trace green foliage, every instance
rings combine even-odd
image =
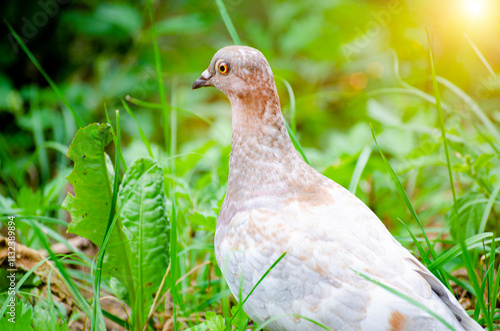
[[[231,322],[236,328],[236,330],[246,330],[248,325],[249,319],[248,315],[242,310],[239,310],[237,306],[235,306],[231,308],[231,313],[234,317]]]
[[[105,124],[98,125],[92,124],[78,131],[68,151],[68,157],[74,161],[74,169],[67,178],[74,188],[76,195],[68,194],[62,206],[72,214],[72,221],[68,227],[68,231],[90,239],[95,245],[100,245],[103,239],[111,206],[111,200],[112,194],[111,189],[112,177],[112,169],[107,167],[109,157],[104,152],[104,148],[110,143],[112,138],[109,125]]]
[[[450,233],[456,241],[463,235],[466,239],[478,233],[481,220],[487,201],[484,193],[476,192],[470,191],[472,192],[466,192],[464,195],[457,199],[457,204],[453,206],[453,210],[457,209],[458,213],[450,211],[447,216],[448,216],[447,221],[450,226]]]
[[[205,314],[206,320],[205,325],[207,326],[208,330],[213,331],[224,331],[226,328],[226,324],[224,318],[220,315],[210,311]]]
[[[35,322],[34,318],[34,314],[32,305],[21,300],[16,300],[15,305],[15,316],[11,316],[7,314],[5,317],[0,319],[0,329],[7,331],[28,331],[39,330],[40,326]],[[33,325],[35,328],[34,330]]]
[[[401,298],[407,302],[421,309],[429,314],[435,318],[450,330],[454,331],[455,330],[446,320],[424,305],[420,303],[412,298],[397,290],[370,277],[363,273],[353,270],[360,276],[392,293]]]
[[[67,323],[64,319],[58,319],[58,315],[65,316],[65,311],[59,311],[55,312],[51,310],[49,305],[43,301],[40,301],[34,306],[32,323],[34,331],[43,331],[47,330],[62,331],[70,330]],[[55,304],[56,309],[63,309],[61,305]]]
[[[140,321],[139,325],[143,325],[149,313],[149,308],[153,302],[154,295],[157,291],[169,262],[169,242],[170,226],[166,210],[166,200],[163,184],[163,171],[153,159],[137,159],[125,174],[119,190],[120,220],[121,218],[122,231],[125,235],[126,245],[126,251],[117,252],[116,259],[127,259],[130,270],[123,270],[124,262],[115,264],[113,275],[122,280],[126,277],[132,277],[133,288],[128,288],[136,318]],[[111,255],[112,247],[109,247]]]
[[[130,305],[133,309],[132,317],[138,330],[146,321],[154,296],[158,289],[168,265],[169,255],[169,223],[166,211],[166,200],[163,183],[163,170],[153,159],[137,159],[125,174],[118,193],[119,217],[117,226],[110,228],[111,233],[103,267],[104,275],[115,277],[121,282],[127,291]],[[115,176],[104,149],[112,139],[109,124],[93,124],[79,130],[69,149],[68,156],[75,161],[75,167],[67,179],[75,187],[75,196],[68,194],[63,206],[73,216],[68,230],[89,239],[99,246],[103,243],[108,226],[107,220],[112,206],[111,182]],[[115,282],[115,288],[119,291],[121,286]]]
[[[500,87],[498,76],[500,30],[496,16],[500,5],[493,1],[484,1],[490,7],[474,18],[461,4],[453,7],[454,17],[443,17],[448,5],[433,1],[409,2],[290,1],[276,2],[228,1],[135,2],[130,0],[99,2],[86,0],[45,7],[50,1],[3,2],[0,6],[10,24],[1,27],[5,37],[0,42],[0,215],[4,226],[8,215],[17,215],[17,241],[33,249],[46,252],[76,300],[72,321],[98,327],[102,316],[128,329],[141,329],[148,319],[149,330],[172,323],[174,329],[207,330],[203,315],[219,328],[241,329],[248,321],[229,291],[214,258],[213,241],[216,219],[224,199],[230,151],[231,125],[230,105],[224,95],[212,88],[191,92],[191,84],[207,66],[216,49],[236,42],[260,49],[271,63],[292,142],[304,158],[316,169],[351,190],[372,209],[402,244],[419,253],[424,263],[444,280],[452,280],[468,311],[484,325],[497,327],[500,320],[499,289],[500,142],[498,106]],[[32,270],[20,276],[18,298],[25,302],[26,316],[43,302],[55,329],[67,318]],[[75,155],[73,171],[69,178],[78,181],[74,194],[66,179],[73,165],[64,157],[78,128],[94,122],[113,122],[116,108],[117,127],[106,129],[106,140],[94,139],[99,127],[92,124],[94,132],[81,137],[79,156],[89,148],[96,154],[94,166]],[[103,250],[93,257],[96,247],[75,247],[72,231],[86,235]],[[146,227],[140,226],[149,213],[133,214],[142,208],[164,216]],[[131,317],[116,312],[103,296],[130,307]],[[246,329],[265,329],[265,323],[259,327],[249,318]],[[154,261],[138,271],[140,258]],[[155,258],[148,245],[163,247]],[[66,196],[65,208],[75,208],[70,217],[61,207]],[[425,37],[426,26],[432,39],[430,46]],[[141,287],[140,277],[152,280]],[[377,133],[375,146],[369,127]],[[429,45],[433,50],[433,62],[429,61]],[[115,148],[115,158],[106,156]],[[107,201],[107,207],[94,201]],[[52,249],[67,249],[61,254]],[[144,237],[139,231],[152,232]],[[140,199],[157,193],[152,199]],[[87,301],[94,305],[91,313]]]

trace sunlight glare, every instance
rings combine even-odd
[[[468,14],[476,16],[482,12],[483,12],[484,8],[484,4],[482,0],[466,0],[465,3],[465,8]]]

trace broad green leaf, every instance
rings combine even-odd
[[[369,117],[387,126],[395,126],[397,127],[402,125],[400,117],[392,112],[383,105],[371,97],[367,102],[367,112]]]
[[[68,231],[88,239],[98,246],[102,244],[109,218],[112,198],[112,190],[111,186],[114,179],[113,168],[111,162],[104,149],[112,140],[111,127],[107,124],[91,124],[77,132],[68,152],[67,156],[74,161],[74,169],[66,179],[74,186],[75,196],[69,193],[63,203],[62,208],[70,212],[72,220],[68,227]],[[132,287],[129,276],[123,276],[130,274],[129,266],[125,263],[129,260],[123,260],[123,252],[127,247],[124,241],[125,235],[121,232],[120,219],[112,231],[103,266],[103,275],[117,277],[128,290]]]
[[[231,313],[234,317],[232,321],[232,323],[236,328],[236,330],[246,330],[248,325],[249,319],[248,315],[242,310],[238,310],[238,306],[233,306],[231,309]]]
[[[215,331],[224,331],[226,327],[225,321],[223,317],[213,312],[210,311],[206,313],[206,320],[205,325],[207,326],[208,330]]]
[[[167,269],[169,261],[169,251],[170,225],[166,210],[166,197],[164,193],[163,169],[152,159],[146,158],[137,160],[126,172],[120,187],[118,199],[121,209],[120,217],[123,231],[127,238],[128,249],[116,258],[127,256],[129,262],[135,297],[133,310],[136,315],[136,323],[142,323],[146,319],[155,294]],[[126,273],[122,277],[127,277]]]
[[[48,306],[48,303],[40,300],[37,303],[34,308],[32,323],[35,331],[43,331],[48,330],[59,331],[63,331],[70,330],[65,320],[58,318],[60,315],[65,316],[59,313],[62,312],[51,311]],[[58,307],[55,304],[54,307]]]
[[[209,210],[204,212],[202,211],[197,211],[192,214],[188,215],[187,216],[188,221],[193,224],[199,225],[203,228],[207,229],[209,231],[215,231],[216,221],[217,216],[216,216],[215,212]]]
[[[157,22],[156,27],[158,35],[182,35],[196,33],[203,30],[207,28],[207,24],[201,17],[200,13],[193,13],[195,14],[181,15],[167,18],[161,21]]]
[[[208,329],[208,328],[205,323],[207,322],[202,322],[204,323],[199,324],[185,330],[186,331],[207,331]]]
[[[126,4],[120,3],[104,3],[99,3],[95,10],[94,15],[94,22],[97,21],[112,25],[121,29],[126,32],[132,37],[141,27],[142,23],[142,19],[140,13],[132,6]]]
[[[110,212],[112,194],[111,189],[112,178],[109,178],[106,157],[103,149],[110,143],[112,137],[109,124],[92,124],[78,131],[69,149],[67,157],[74,161],[74,169],[67,178],[74,188],[75,196],[69,193],[63,203],[62,208],[70,212],[72,220],[68,227],[68,231],[91,240],[96,245],[101,246]]]
[[[179,177],[185,177],[188,172],[193,170],[198,162],[203,159],[204,155],[206,154],[208,150],[214,146],[215,142],[213,141],[209,141],[202,146],[197,148],[193,148],[193,152],[186,154],[186,156],[181,158],[176,158],[175,164],[176,174]]]
[[[490,160],[495,156],[492,154],[482,154],[478,156],[474,163],[474,169],[476,173],[480,171],[483,168],[487,166],[490,162]]]
[[[39,215],[38,211],[42,206],[42,193],[40,189],[34,192],[29,188],[24,185],[19,191],[17,198],[17,202],[16,207],[23,209],[22,214],[25,215]]]
[[[33,317],[33,309],[32,305],[16,298],[15,303],[14,309],[9,309],[6,315],[0,318],[0,330],[6,330],[33,331],[31,324]]]
[[[457,241],[462,236],[468,238],[478,233],[479,226],[481,221],[481,217],[485,208],[487,200],[483,193],[471,191],[466,193],[456,200],[456,204],[447,214],[447,221],[450,225],[450,232],[453,238]],[[458,213],[454,212],[454,208],[458,208]]]

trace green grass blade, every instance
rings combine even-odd
[[[430,270],[433,270],[442,266],[450,261],[455,257],[463,253],[461,250],[461,245],[457,244],[438,257],[438,258],[426,267]],[[482,240],[492,237],[494,235],[489,232],[487,233],[483,233],[475,235],[470,237],[465,240],[465,246],[469,248],[469,249],[473,249],[479,247]],[[496,238],[499,240],[500,242],[500,238]]]
[[[479,49],[472,41],[467,35],[468,34],[464,33],[464,36],[469,43],[471,47],[481,61],[492,75],[495,79],[496,77],[496,75],[492,68],[484,56]]]
[[[441,77],[435,76],[436,81],[442,84],[449,89],[464,101],[466,104],[479,119],[488,130],[490,134],[494,137],[497,142],[500,142],[500,135],[496,127],[476,102],[469,96],[463,91],[455,85],[449,81]]]
[[[491,212],[493,206],[500,191],[500,183],[498,183],[494,188],[491,194],[487,204],[485,207],[481,220],[479,228],[479,233],[483,233],[485,230],[487,221]]]
[[[157,35],[156,27],[153,13],[152,4],[152,0],[147,0],[147,4],[151,23],[151,30],[153,42],[154,52],[155,66],[157,77],[157,81],[160,98],[161,108],[162,112],[164,136],[165,144],[165,150],[168,152],[169,145],[168,142],[169,137],[168,112],[167,102],[165,89],[162,75],[163,75],[161,59],[158,42]]]
[[[50,257],[47,257],[36,264],[21,277],[17,282],[14,293],[12,295],[8,295],[7,299],[3,302],[2,306],[0,309],[0,319],[3,318],[8,308],[8,305],[11,300],[10,300],[15,294],[19,292],[19,290],[24,283],[28,278],[37,268],[50,259]]]
[[[434,97],[414,87],[402,80],[399,73],[399,61],[396,52],[393,51],[394,59],[394,71],[396,79],[401,86],[405,87],[404,89],[392,88],[385,88],[369,92],[368,95],[386,94],[393,93],[400,93],[414,95],[423,99],[435,105],[436,102]],[[482,121],[484,123],[490,123],[486,124],[491,132],[496,132],[489,119],[482,111],[478,105],[472,101],[472,99],[455,85],[443,78],[438,76],[437,81],[449,88],[466,102],[473,110]],[[490,139],[472,122],[463,115],[455,108],[442,103],[442,108],[447,111],[453,111],[473,126],[477,133],[486,140],[491,147],[500,155],[500,152]]]
[[[410,235],[414,244],[419,252],[421,256],[422,256],[426,255],[425,251],[420,243],[408,227],[402,220],[398,218],[398,219],[403,225],[406,229]]]
[[[38,91],[36,87],[32,86],[30,89],[31,98],[32,102],[31,105],[32,117],[33,133],[35,145],[38,152],[38,158],[40,166],[42,180],[42,184],[45,185],[49,178],[49,163],[46,148],[43,147],[45,142],[44,134],[42,124],[42,116],[39,108]]]
[[[177,155],[177,108],[176,110],[177,104],[177,95],[178,97],[177,88],[178,83],[176,79],[172,83],[171,99],[170,116],[170,155]],[[175,173],[175,160],[171,158],[170,170],[171,168],[171,173]]]
[[[369,281],[381,287],[411,304],[419,308],[438,320],[450,330],[455,330],[451,325],[440,316],[438,315],[432,310],[410,297],[399,291],[380,282],[362,273],[350,268],[354,272]]]
[[[289,96],[290,104],[290,126],[293,133],[295,135],[297,134],[296,123],[296,105],[294,93],[292,88],[288,81],[283,78],[281,78],[287,90]]]
[[[175,194],[173,194],[172,203],[172,211],[170,245],[170,253],[171,285],[170,283],[173,302],[173,306],[174,330],[177,330],[177,318],[176,303],[180,302],[178,295],[176,286],[177,276],[177,268],[178,258],[177,253],[178,249],[177,244],[178,244],[177,235],[177,212],[175,198]]]
[[[100,286],[102,274],[102,268],[106,247],[105,241],[107,236],[111,233],[112,226],[115,215],[118,192],[119,180],[119,160],[121,141],[120,114],[118,110],[116,110],[116,136],[115,157],[114,176],[113,191],[110,212],[103,242],[97,261],[97,267],[95,272],[94,295],[94,301],[92,322],[92,330],[96,330],[97,325],[96,321],[98,320],[103,322],[102,310],[100,306]]]
[[[36,221],[28,220],[36,235],[39,239],[41,243],[43,248],[49,253],[50,258],[54,263],[59,272],[66,282],[66,284],[72,293],[71,293],[74,297],[76,302],[80,308],[87,316],[91,316],[90,308],[87,302],[80,293],[80,292],[73,283],[64,265],[60,261],[57,257],[52,250],[44,232],[42,232]]]
[[[230,304],[230,300],[229,296],[231,295],[231,291],[229,289],[226,281],[225,281],[223,276],[221,277],[220,288],[220,293],[227,293],[227,295],[220,295],[220,304],[222,308],[222,313],[224,318],[226,319],[230,319],[231,318],[230,309],[231,311]]]
[[[61,243],[66,247],[73,253],[72,255],[76,256],[84,263],[87,268],[92,264],[92,260],[84,253],[76,248],[65,238],[56,231],[49,226],[37,222],[36,224],[41,230],[41,232],[54,239],[56,242]],[[32,220],[37,220],[37,218],[33,216]],[[23,216],[23,219],[30,219],[25,216]],[[31,222],[27,224],[32,224]]]
[[[54,91],[59,98],[63,103],[70,111],[77,125],[81,128],[85,126],[85,124],[70,104],[62,93],[57,86],[48,75],[42,67],[38,61],[30,51],[22,40],[16,32],[8,22],[8,21],[4,19],[4,22],[9,30],[12,34],[23,50],[27,55],[31,61],[47,81]]]
[[[417,223],[421,230],[430,252],[434,259],[438,256],[437,255],[432,246],[427,236],[418,216],[411,203],[398,177],[390,165],[388,161],[380,148],[376,139],[375,132],[372,125],[371,127],[371,132],[377,148],[381,156],[383,161],[397,190],[411,214]],[[422,257],[426,263],[426,265],[431,263],[427,255],[422,256]]]
[[[407,88],[382,88],[367,92],[366,97],[370,97],[387,94],[402,94],[414,96],[418,97],[434,105],[436,102],[434,97],[418,89],[413,87]],[[445,104],[442,104],[443,109],[448,110],[446,111],[451,111],[451,107]]]
[[[134,191],[136,186],[140,184],[142,180],[145,176],[147,174],[153,169],[157,167],[157,165],[154,165],[146,171],[139,177],[134,185],[126,197],[122,200],[122,204],[118,208],[115,213],[108,230],[105,234],[102,245],[97,257],[98,261],[97,265],[99,265],[99,261],[102,261],[104,258],[104,254],[110,240],[113,227],[114,227],[125,204],[124,202],[128,200],[131,196]],[[131,298],[135,298],[135,293],[129,293]],[[120,244],[119,242],[115,244]]]
[[[133,97],[129,95],[128,94],[125,98],[125,100],[131,103],[145,108],[152,109],[162,109],[162,105],[160,104],[155,103],[141,100]]]
[[[234,318],[239,312],[243,307],[243,306],[248,299],[258,286],[272,270],[285,256],[287,253],[285,250],[267,270],[259,280],[253,287],[246,297],[245,298],[245,299],[238,304],[238,309],[235,314],[234,314],[230,320],[226,329],[226,330],[230,330],[228,329],[231,325],[231,323]]]
[[[372,150],[370,146],[365,146],[361,152],[356,163],[355,167],[349,186],[349,191],[354,194],[355,194],[362,174],[371,154]]]
[[[409,84],[403,82],[407,88],[383,88],[374,90],[367,93],[366,96],[371,97],[388,94],[404,94],[418,97],[434,105],[436,105],[435,97],[409,85]],[[467,102],[471,102],[469,106],[473,111],[480,118],[483,123],[491,123],[489,124],[485,124],[495,137],[497,137],[496,130],[489,119],[475,103],[461,90],[450,82],[441,77],[437,77],[437,81],[449,88]],[[454,108],[442,102],[441,107],[448,112],[454,112],[466,121],[471,124],[480,136],[484,138],[497,153],[500,154],[498,149],[491,141],[477,126],[466,117]],[[457,94],[461,92],[463,94]]]
[[[393,49],[391,49],[394,60],[393,70],[394,70],[395,77],[398,83],[402,86],[408,89],[413,89],[414,87],[407,83],[401,78],[400,74],[399,65],[399,61],[398,56],[395,50]]]
[[[222,18],[231,37],[236,45],[241,45],[241,42],[238,35],[224,4],[223,0],[215,0],[216,3]]]
[[[455,187],[454,183],[450,155],[446,135],[446,131],[444,125],[444,117],[441,105],[441,101],[439,89],[437,82],[436,77],[432,52],[431,48],[429,48],[430,60],[431,64],[432,76],[432,80],[436,102],[436,108],[437,108],[440,127],[447,164],[447,169],[450,182],[450,187],[452,192],[453,198],[455,205],[457,200],[456,196]],[[456,213],[459,209],[454,208]],[[430,46],[430,40],[429,43]],[[458,214],[457,217],[458,220]]]
[[[57,151],[61,153],[60,154],[65,156],[67,154],[68,148],[67,146],[57,142],[51,141],[44,141],[43,143],[37,144],[36,150],[30,156],[19,172],[19,174],[25,174],[28,170],[30,166],[34,164],[35,160],[38,156],[41,151],[44,150],[49,149],[49,148]]]
[[[480,293],[487,293],[486,297],[488,304],[489,302],[490,295],[489,290],[489,285],[488,287],[489,281],[489,275],[493,273],[494,273],[494,266],[495,262],[493,261],[492,260],[484,274],[482,281],[482,284],[480,289]],[[491,315],[488,316],[491,318]]]
[[[47,278],[47,295],[49,312],[50,320],[51,318],[50,324],[53,325],[57,325],[57,319],[56,314],[54,310],[54,305],[52,296],[51,285],[50,278],[51,280],[52,274],[54,269],[51,269]]]
[[[113,128],[112,123],[109,116],[106,105],[104,105],[105,113],[105,114],[107,121],[110,126],[111,131],[113,135],[113,139],[112,137],[115,146],[117,146],[116,135],[115,131]],[[123,156],[123,152],[122,154],[120,150],[120,161],[122,165],[123,171],[126,172],[127,170],[127,166],[125,160]]]
[[[411,203],[398,177],[390,165],[388,161],[380,148],[376,139],[374,130],[370,123],[372,135],[378,150],[394,184],[400,196],[403,200],[407,208],[408,209],[420,228],[429,250],[434,260],[437,256],[433,246],[427,236],[418,216]],[[441,268],[436,270],[437,273],[435,274],[447,288],[451,291],[451,286],[448,281],[446,275],[445,271]],[[431,264],[431,261],[425,253],[422,257],[425,265]]]
[[[475,295],[474,289],[473,288],[467,280],[461,280],[457,278],[450,274],[449,276],[450,280],[454,282],[454,283],[467,291],[472,295]],[[478,307],[480,306],[475,306]]]
[[[429,56],[432,74],[432,80],[436,102],[436,106],[438,113],[439,121],[446,158],[448,174],[454,203],[452,212],[456,213],[456,220],[459,220],[459,214],[454,182],[453,177],[450,155],[447,142],[445,126],[444,125],[444,120],[443,111],[441,107],[441,101],[439,89],[436,77],[435,69],[431,45],[428,33],[427,34],[429,46]],[[489,317],[489,312],[486,308],[483,295],[480,289],[478,277],[475,271],[468,251],[463,238],[459,238],[459,243],[463,253],[463,256],[470,280],[476,294],[476,300],[486,320],[489,329],[493,331],[493,326]],[[462,235],[462,232],[458,233]]]
[[[310,165],[310,163],[306,155],[305,154],[303,149],[297,138],[290,127],[286,121],[285,120],[285,124],[291,140],[294,146],[301,155],[305,162]]]
[[[104,254],[102,247],[108,247],[108,244],[111,237],[111,231],[115,225],[124,206],[126,201],[128,201],[135,189],[137,185],[141,183],[143,178],[153,169],[154,169],[158,166],[156,164],[148,169],[139,177],[134,185],[128,194],[122,201],[122,203],[118,208],[114,216],[110,226],[110,230],[106,232],[105,236],[104,237],[103,242],[98,258],[101,258]],[[113,245],[118,245],[122,243],[118,242]],[[110,247],[112,246],[111,244]],[[134,296],[136,295],[131,295]]]
[[[312,319],[302,315],[296,314],[281,314],[279,315],[274,317],[266,320],[263,324],[259,325],[257,329],[254,331],[259,331],[265,329],[266,326],[275,321],[281,318],[286,317],[294,317],[306,320],[324,329],[325,330],[329,330],[329,331],[333,330],[316,321]]]
[[[493,318],[499,297],[500,281],[500,274],[497,270],[496,277],[496,278],[489,283],[494,285],[493,286],[491,293],[490,315],[490,319],[494,319]],[[491,260],[495,262],[495,251],[496,243],[493,239],[491,249]],[[495,272],[494,268],[491,277],[494,278]]]
[[[130,96],[126,96],[126,100],[131,103],[145,108],[152,109],[162,109],[162,105],[158,104],[144,101]],[[194,116],[200,119],[208,124],[213,125],[213,121],[209,119],[209,118],[198,112],[184,108],[171,106],[170,109],[174,109],[178,111],[184,112]]]
[[[150,157],[154,159],[154,155],[153,154],[150,143],[144,132],[141,127],[139,122],[130,108],[124,100],[122,99],[121,101],[124,108],[127,112],[132,118],[136,124],[137,127],[142,140],[147,149],[150,156]]]
[[[161,296],[166,279],[170,272],[170,266],[169,266],[164,274],[160,285],[157,292],[156,292],[153,303],[150,308],[149,314],[143,329],[142,331],[146,331],[148,323],[149,323],[154,312],[157,307],[158,301]]]
[[[116,323],[124,328],[129,330],[130,328],[130,326],[128,322],[113,314],[105,310],[102,310],[103,316]]]
[[[25,219],[37,220],[41,221],[45,221],[52,224],[56,224],[64,226],[67,226],[67,222],[54,218],[43,216],[24,216],[23,214],[22,218]],[[18,214],[18,210],[14,210],[10,209],[12,210],[4,210],[0,211],[0,214],[8,215],[14,214]],[[6,216],[7,217],[0,217],[0,221],[6,221],[10,219]]]

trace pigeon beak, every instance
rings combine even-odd
[[[207,68],[202,74],[193,84],[192,88],[193,90],[196,89],[207,86],[213,86],[210,81],[211,76],[212,77]]]

